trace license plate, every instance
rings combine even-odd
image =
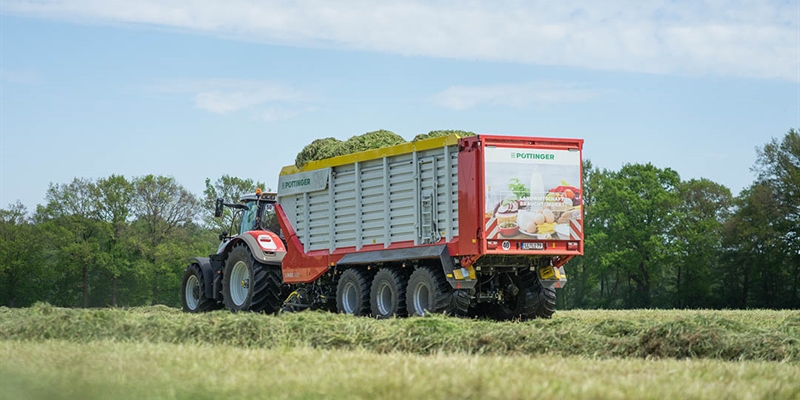
[[[524,250],[543,250],[544,248],[544,243],[536,242],[525,242],[521,243],[521,248]]]

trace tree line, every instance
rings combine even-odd
[[[681,180],[676,171],[647,164],[628,164],[617,170],[598,169],[588,160],[584,162],[585,256],[575,258],[566,266],[569,282],[559,295],[560,308],[800,308],[800,135],[794,129],[756,149],[755,181],[735,197],[727,187],[706,179]],[[31,212],[18,202],[0,210],[0,305],[19,307],[42,301],[69,307],[134,306],[152,304],[179,305],[180,279],[190,257],[214,253],[220,231],[234,229],[229,209],[222,218],[213,218],[214,199],[237,200],[264,183],[224,175],[213,182],[206,178],[204,194],[195,196],[171,177],[152,175],[130,178],[114,175],[96,180],[77,178],[66,184],[50,184],[43,203]]]
[[[737,196],[733,196],[727,187],[706,179],[682,181],[677,173],[669,168],[658,168],[650,164],[629,164],[616,171],[595,168],[589,161],[584,164],[585,210],[585,255],[568,263],[569,282],[560,301],[566,308],[800,308],[800,137],[797,130],[792,129],[780,139],[775,138],[756,150],[757,160],[752,169],[757,178]]]
[[[77,178],[67,184],[50,184],[45,196],[45,203],[31,213],[19,201],[0,211],[0,304],[10,306],[26,306],[38,301],[45,301],[55,305],[73,307],[131,306],[153,304],[179,305],[178,293],[183,271],[190,257],[205,256],[214,252],[220,231],[231,229],[232,215],[228,209],[222,219],[213,217],[215,198],[239,199],[242,194],[255,191],[256,186],[264,187],[263,183],[226,176],[212,182],[207,178],[203,196],[198,198],[171,177],[150,175],[128,179],[123,176],[113,175],[95,180]]]

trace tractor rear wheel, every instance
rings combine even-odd
[[[469,297],[465,290],[454,290],[445,277],[441,267],[420,267],[413,272],[409,279],[406,294],[406,303],[408,314],[412,316],[422,316],[430,314],[447,314],[457,316],[466,316],[469,303]]]
[[[337,312],[359,316],[366,316],[370,314],[370,285],[369,274],[365,271],[356,268],[352,268],[344,271],[338,281],[336,294]]]
[[[207,298],[205,294],[205,284],[203,274],[198,264],[191,264],[186,269],[182,280],[181,291],[181,298],[182,308],[184,312],[196,313],[214,310],[220,308],[218,302],[212,299]]]
[[[279,311],[283,300],[281,296],[282,282],[280,267],[262,264],[256,261],[245,243],[238,243],[227,257],[223,278],[223,298],[226,307],[232,311],[247,311],[273,313]]]
[[[381,268],[377,273],[373,279],[371,287],[371,297],[370,301],[372,314],[375,318],[382,319],[389,318],[395,316],[401,317],[407,315],[406,302],[406,288],[408,281],[407,275],[395,268]]]

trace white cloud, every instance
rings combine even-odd
[[[800,36],[799,5],[794,1],[651,0],[647,1],[609,0],[599,2],[571,1],[551,1],[533,2],[521,0],[496,1],[486,0],[459,1],[449,0],[375,2],[363,0],[299,0],[290,2],[247,0],[216,1],[203,0],[1,0],[3,13],[95,23],[139,24],[178,29],[275,44],[356,49],[411,55],[481,60],[491,60],[609,70],[698,75],[719,75],[800,81]]]
[[[596,96],[596,92],[592,90],[576,88],[572,85],[544,82],[520,84],[513,85],[509,84],[470,86],[453,86],[433,96],[432,100],[436,105],[455,110],[465,110],[480,104],[499,105],[509,106],[517,108],[524,108],[537,104],[544,104],[586,101]]]
[[[175,81],[151,87],[155,91],[162,92],[191,94],[196,108],[218,114],[225,114],[243,110],[250,110],[256,112],[263,121],[274,121],[288,118],[299,114],[299,111],[293,111],[281,108],[269,108],[265,111],[259,111],[258,107],[270,104],[277,104],[298,103],[307,101],[312,98],[298,90],[287,86],[261,81],[222,79],[190,81]]]

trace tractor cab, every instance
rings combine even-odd
[[[231,231],[235,225],[235,221],[239,220],[238,228],[238,233],[240,234],[250,231],[270,231],[279,235],[280,229],[275,211],[275,206],[277,194],[274,192],[263,192],[258,188],[255,193],[243,196],[238,203],[224,203],[223,199],[216,199],[215,217],[222,217],[224,207],[232,208],[234,211],[234,217],[232,222]],[[222,241],[229,235],[224,231],[220,238]]]
[[[258,189],[255,194],[246,195],[240,200],[240,204],[244,205],[248,208],[243,209],[239,232],[241,233],[253,230],[268,230],[279,234],[280,229],[275,211],[276,193],[272,192],[262,192]]]

